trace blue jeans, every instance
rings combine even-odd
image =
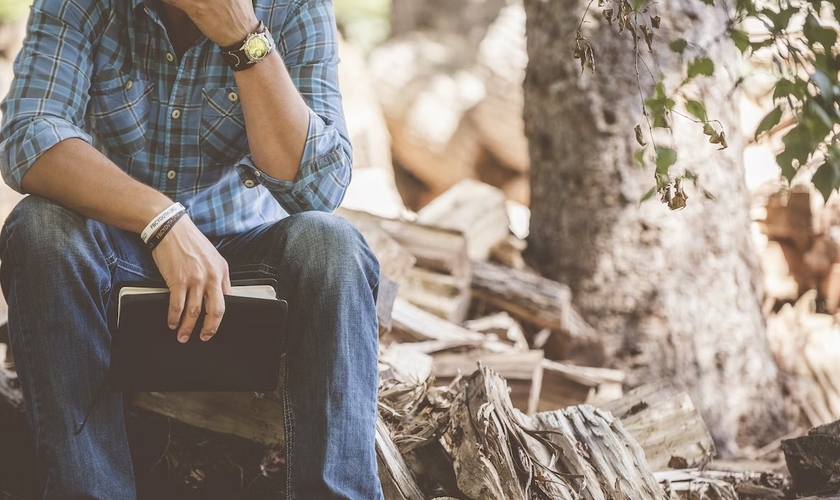
[[[109,390],[96,397],[108,374],[110,339],[107,318],[115,305],[112,289],[121,281],[161,279],[151,255],[137,235],[95,221],[39,196],[28,196],[13,210],[0,234],[0,279],[9,304],[10,337],[24,393],[28,419],[33,430],[43,499],[133,500],[137,498],[124,421],[122,393]],[[229,264],[231,280],[269,277],[277,280],[279,294],[290,301],[286,344],[285,418],[288,499],[302,500],[380,500],[382,496],[376,466],[375,437],[378,340],[375,299],[380,265],[358,231],[345,220],[330,214],[311,212],[299,214],[214,243]],[[87,415],[87,421],[78,436],[74,432]]]

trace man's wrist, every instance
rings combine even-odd
[[[241,44],[248,36],[250,34],[257,30],[261,24],[255,17],[250,23],[244,23],[239,26],[249,26],[252,28],[241,27],[237,28],[233,27],[221,37],[217,37],[213,40],[221,49],[236,44]]]

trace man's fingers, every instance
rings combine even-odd
[[[181,322],[181,317],[184,309],[186,293],[186,289],[182,288],[172,288],[170,291],[170,298],[167,322],[170,329],[175,330]]]
[[[225,303],[221,289],[213,287],[205,290],[205,303],[206,313],[203,326],[200,335],[201,340],[209,340],[217,331],[225,311]]]
[[[178,341],[183,343],[187,342],[201,312],[203,291],[199,288],[193,287],[187,292],[186,303],[182,317],[181,325],[178,332]]]

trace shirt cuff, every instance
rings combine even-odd
[[[19,129],[11,136],[0,144],[0,158],[1,162],[0,167],[4,181],[14,190],[23,193],[21,186],[21,180],[31,167],[45,152],[64,140],[76,138],[91,144],[92,140],[91,136],[79,127],[63,119],[43,118],[32,119],[29,124]]]
[[[241,181],[246,187],[251,188],[261,185],[268,189],[289,214],[312,210],[333,211],[343,199],[345,189],[349,183],[351,162],[334,127],[326,123],[310,109],[310,118],[308,134],[299,170],[294,180],[280,180],[269,175],[257,168],[249,154],[237,161],[237,168]]]

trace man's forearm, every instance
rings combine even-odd
[[[21,185],[25,192],[38,195],[60,203],[87,217],[139,234],[149,221],[173,202],[165,195],[131,178],[97,150],[82,140],[70,139],[61,142],[44,153],[32,166],[23,177]]]
[[[235,74],[245,118],[251,157],[255,165],[269,175],[280,180],[294,181],[300,165],[309,128],[309,109],[294,84],[278,52],[274,50],[266,59],[253,67]]]

